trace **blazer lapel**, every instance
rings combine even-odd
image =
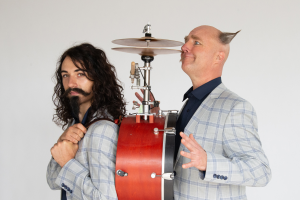
[[[198,118],[200,119],[206,112],[210,112],[212,105],[214,101],[212,100],[218,98],[224,91],[225,90],[227,89],[223,83],[222,83],[214,89],[207,97],[202,103],[196,111],[186,126],[184,130],[184,134],[187,130],[187,127],[194,121],[193,117],[195,116],[199,116]],[[174,166],[174,170],[181,155],[180,156],[180,151],[182,151],[182,149],[181,145],[180,145],[176,159]],[[186,101],[180,112],[180,114],[185,105],[187,101]],[[202,109],[205,108],[207,109]]]

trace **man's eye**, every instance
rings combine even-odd
[[[66,78],[67,76],[67,74],[63,74],[62,77],[62,78]]]
[[[85,74],[83,73],[78,73],[78,76],[85,76]]]
[[[193,43],[196,45],[200,45],[200,42],[196,41]]]

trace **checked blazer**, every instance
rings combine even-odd
[[[208,96],[199,107],[183,131],[188,137],[191,133],[196,140],[203,148],[207,154],[207,167],[206,172],[200,171],[194,167],[186,169],[182,169],[182,164],[190,162],[191,160],[180,155],[180,151],[190,152],[185,146],[181,144],[174,167],[176,172],[174,183],[174,196],[175,200],[242,200],[247,199],[245,186],[264,186],[271,180],[271,172],[268,160],[262,148],[259,136],[257,132],[257,120],[255,111],[251,104],[226,88],[223,84],[219,84]]]
[[[66,192],[68,200],[113,200],[117,200],[117,196],[115,188],[115,165],[118,136],[119,126],[107,120],[102,120],[94,123],[89,127],[87,132],[84,137],[79,143],[79,148],[74,159],[67,162],[63,168],[52,158],[51,159],[47,169],[47,182],[51,189],[56,190],[63,188]]]

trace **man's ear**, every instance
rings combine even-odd
[[[225,58],[225,53],[222,51],[220,51],[217,56],[217,62],[220,62],[224,60]]]

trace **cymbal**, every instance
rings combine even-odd
[[[132,53],[147,56],[154,56],[164,54],[168,54],[181,53],[181,51],[179,50],[172,49],[156,48],[152,48],[134,47],[119,47],[115,48],[111,48],[114,50],[128,53]]]
[[[143,37],[141,38],[130,38],[113,40],[112,43],[122,45],[129,46],[142,47],[169,47],[182,46],[184,43],[177,41],[170,40],[164,39],[159,39],[152,37]],[[149,41],[147,46],[147,40]]]

